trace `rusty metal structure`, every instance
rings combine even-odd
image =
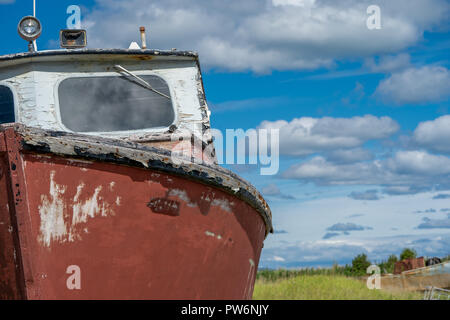
[[[251,299],[254,283],[264,239],[272,231],[271,212],[264,199],[251,184],[216,164],[212,138],[202,139],[202,149],[187,160],[170,152],[181,138],[205,135],[210,126],[210,116],[204,92],[198,56],[192,52],[145,50],[90,50],[84,49],[24,53],[0,57],[0,87],[8,98],[0,102],[2,108],[13,107],[10,111],[13,120],[0,125],[0,299]],[[68,286],[70,266],[79,266],[81,283],[76,289]],[[145,83],[134,83],[130,76],[117,71],[117,65]],[[133,118],[134,108],[144,100],[142,113]],[[124,113],[118,101],[132,100]],[[108,121],[112,129],[92,130]],[[73,130],[82,127],[88,123],[92,124],[87,130]],[[89,109],[90,97],[97,99]],[[130,126],[136,117],[137,126]],[[115,84],[109,92],[104,89]]]
[[[428,287],[445,288],[450,288],[450,262],[445,262],[443,263],[437,264],[405,271],[399,274],[383,276],[381,279],[381,285],[383,289],[415,291],[422,291],[427,290]]]
[[[425,267],[425,261],[424,257],[418,257],[420,258],[407,259],[400,261],[396,262],[394,266],[394,274],[400,274],[403,272],[411,270]]]

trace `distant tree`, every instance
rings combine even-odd
[[[394,272],[394,268],[395,264],[398,260],[398,258],[395,254],[391,254],[393,255],[390,255],[387,261],[384,266],[385,272],[389,273],[393,273]]]
[[[367,269],[371,264],[368,260],[366,254],[358,254],[352,261],[352,271],[353,275],[360,276],[365,275],[367,270]]]
[[[394,263],[398,262],[398,258],[395,254],[391,254],[393,255],[390,255],[387,261],[388,264],[396,264]]]
[[[334,262],[332,266],[331,272],[333,275],[338,273],[340,269],[340,267],[338,263],[336,262]]]
[[[400,260],[411,259],[412,259],[416,258],[417,254],[417,253],[414,249],[406,248],[405,248],[400,255]]]

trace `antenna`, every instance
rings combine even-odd
[[[146,31],[145,27],[141,26],[143,27],[140,27],[141,39],[142,45],[142,49],[147,49],[146,38]]]
[[[33,0],[33,17],[36,17],[36,0]],[[37,51],[37,45],[36,40],[33,41],[34,51]]]

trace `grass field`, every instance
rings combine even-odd
[[[424,296],[420,293],[398,292],[391,292],[380,290],[369,290],[363,281],[353,278],[337,275],[303,275],[281,280],[269,281],[261,278],[256,281],[253,299],[258,300],[420,300]]]

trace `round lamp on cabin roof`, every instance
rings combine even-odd
[[[42,27],[40,21],[36,18],[32,16],[27,16],[23,18],[22,18],[20,22],[19,21],[18,30],[19,34],[24,40],[29,41],[33,41],[37,39],[41,34],[42,30]]]

